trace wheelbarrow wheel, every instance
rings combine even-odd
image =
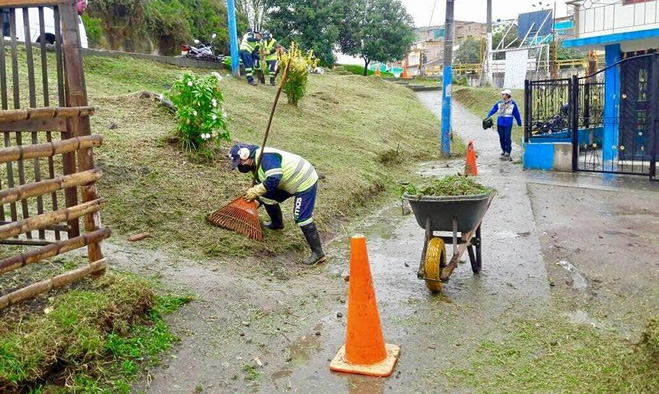
[[[429,240],[426,252],[426,256],[424,264],[426,281],[425,279],[426,286],[431,292],[436,293],[441,292],[444,283],[440,281],[441,271],[441,266],[445,265],[446,260],[445,245],[443,240],[438,237],[434,237]]]

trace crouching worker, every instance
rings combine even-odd
[[[323,251],[319,234],[312,218],[317,188],[318,175],[312,165],[305,159],[297,155],[284,151],[266,147],[258,171],[256,171],[256,162],[261,152],[260,146],[237,143],[231,148],[232,168],[238,168],[241,173],[256,173],[256,185],[246,191],[244,198],[249,201],[258,200],[263,203],[271,221],[263,224],[271,230],[284,230],[282,214],[280,203],[294,196],[294,220],[301,229],[311,249],[311,257],[302,263],[309,265],[314,265],[325,261],[326,257]]]

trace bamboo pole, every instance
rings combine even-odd
[[[92,106],[77,106],[73,107],[53,107],[31,108],[0,111],[0,122],[13,121],[18,121],[32,119],[48,119],[52,118],[90,116],[95,113],[95,108]]]
[[[109,228],[104,228],[90,233],[86,233],[74,238],[51,243],[43,247],[36,249],[7,258],[0,261],[0,275],[37,262],[86,246],[92,243],[96,243],[107,238],[112,234]]]
[[[75,106],[84,107],[88,106],[87,92],[83,64],[83,59],[80,46],[80,34],[78,26],[79,17],[73,4],[69,6],[60,7],[61,15],[62,37],[66,78],[66,100],[67,106]],[[87,136],[91,134],[90,120],[88,116],[80,116],[67,119],[67,128],[70,135],[76,137]],[[77,153],[77,164],[80,171],[94,169],[94,163],[92,149],[84,148]],[[100,229],[101,223],[100,212],[96,211],[86,215],[84,219],[85,231],[90,232]],[[86,202],[98,199],[97,189],[95,183],[81,188],[82,201]],[[103,256],[100,243],[88,244],[88,257],[90,262],[100,260]]]
[[[28,184],[0,191],[0,205],[8,204],[25,199],[50,193],[66,188],[89,184],[96,181],[101,178],[102,172],[99,168],[63,176],[56,177],[56,178]]]
[[[101,146],[103,139],[102,135],[91,135],[89,136],[76,137],[56,142],[47,143],[16,146],[0,149],[0,163],[31,159],[41,157],[48,157],[60,154],[71,152],[82,149],[87,149]]]
[[[66,272],[55,277],[38,282],[0,297],[0,309],[13,305],[25,300],[54,289],[62,287],[91,274],[103,271],[107,268],[107,263],[106,259],[101,259],[74,270]]]
[[[104,199],[101,198],[83,203],[75,206],[60,210],[46,213],[0,226],[0,239],[4,239],[14,237],[22,233],[24,233],[57,223],[67,221],[78,218],[84,215],[100,211],[104,205]]]

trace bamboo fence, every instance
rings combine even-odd
[[[102,145],[103,139],[101,135],[91,135],[90,118],[94,113],[94,108],[88,104],[82,61],[76,4],[75,0],[9,0],[1,2],[0,10],[9,16],[9,37],[0,40],[0,132],[4,138],[4,146],[0,148],[0,244],[21,246],[20,253],[0,259],[0,281],[2,275],[62,254],[86,247],[89,263],[78,268],[6,293],[0,287],[0,309],[34,297],[39,294],[67,285],[88,275],[103,272],[108,265],[101,251],[101,241],[111,236],[110,230],[101,227],[100,214],[105,199],[98,197],[96,183],[102,176],[100,169],[95,168],[92,150]],[[54,19],[54,43],[48,45],[44,7],[52,8]],[[32,33],[30,20],[37,15],[39,28],[37,40]],[[22,17],[24,43],[17,40],[18,17]]]

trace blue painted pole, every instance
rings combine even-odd
[[[604,73],[605,90],[604,99],[604,124],[602,148],[603,154],[603,161],[613,161],[617,159],[619,152],[619,122],[620,88],[620,66],[610,67],[621,60],[621,48],[620,44],[612,44],[605,46],[605,64],[607,68]]]
[[[454,0],[446,0],[446,17],[444,37],[444,56],[443,79],[442,109],[441,130],[441,149],[442,155],[446,158],[450,157],[451,111],[452,79],[452,58],[453,36],[454,8]]]
[[[233,77],[239,77],[239,60],[238,43],[237,30],[235,10],[235,5],[234,0],[227,0],[228,21],[228,25],[230,45],[230,49],[232,72]]]

